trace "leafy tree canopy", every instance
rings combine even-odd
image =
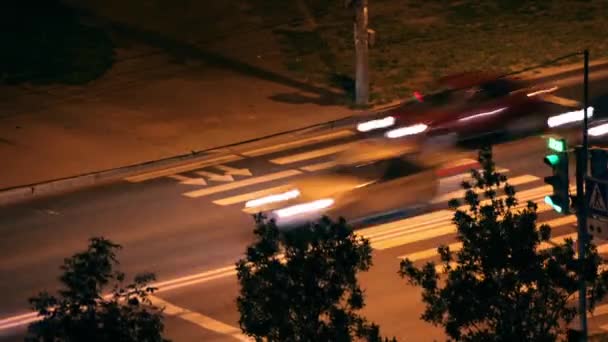
[[[519,205],[514,187],[509,185],[505,176],[495,171],[491,150],[485,147],[479,154],[482,171],[471,171],[472,181],[462,183],[466,193],[463,206],[456,200],[451,201],[450,206],[455,209],[453,221],[457,228],[456,238],[463,244],[459,251],[453,251],[444,245],[438,248],[443,278],[436,270],[435,264],[430,262],[418,269],[411,260],[405,260],[401,263],[400,274],[412,284],[423,288],[422,298],[426,305],[426,309],[422,316],[424,320],[443,327],[450,338],[461,341],[553,341],[565,337],[565,328],[576,315],[576,295],[578,288],[578,259],[572,239],[567,239],[562,243],[549,243],[552,229],[546,225],[537,226],[537,204],[530,202]],[[608,273],[599,269],[603,262],[593,244],[587,244],[583,275],[588,288],[589,310],[605,295]]]
[[[147,285],[156,278],[153,274],[144,274],[136,276],[133,283],[122,286],[126,275],[114,269],[117,264],[116,250],[122,247],[104,238],[98,237],[91,239],[87,250],[64,260],[60,281],[63,286],[56,296],[43,292],[29,300],[32,306],[43,319],[29,325],[27,341],[134,341],[167,341],[162,336],[164,328],[162,310],[152,305],[149,297],[155,289]],[[105,296],[102,294],[106,288],[110,288],[110,294]]]
[[[241,288],[237,302],[240,315],[240,325],[243,331],[257,340],[278,341],[381,341],[378,327],[359,315],[357,311],[364,307],[364,294],[357,280],[358,272],[368,270],[372,264],[371,247],[368,241],[355,235],[343,219],[333,222],[327,218],[303,228],[280,232],[274,222],[260,215],[256,217],[255,242],[247,249],[246,257],[237,263],[238,278]]]

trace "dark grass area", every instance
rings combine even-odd
[[[113,43],[107,32],[94,26],[87,25],[77,13],[56,0],[12,0],[3,2],[0,6],[0,20],[3,28],[0,32],[0,42],[3,47],[0,56],[0,83],[16,84],[20,83],[43,84],[55,83],[74,84],[84,84],[99,77],[113,65],[114,58]]]
[[[608,48],[608,2],[601,0],[500,0],[486,1],[460,0],[370,0],[370,25],[377,33],[376,43],[370,54],[373,100],[379,103],[410,96],[412,90],[427,90],[436,78],[451,73],[477,69],[495,70],[505,72],[530,66],[585,48],[590,48],[592,59],[606,56]],[[276,40],[281,44],[275,70],[266,70],[296,81],[333,88],[346,93],[345,100],[352,98],[354,69],[353,32],[353,11],[344,7],[344,0],[235,0],[213,1],[173,0],[65,0],[71,4],[88,9],[133,31],[146,32],[180,44],[206,49],[208,44],[244,35],[260,35],[261,39]],[[72,75],[65,78],[85,79],[83,69],[107,65],[107,45],[100,31],[90,27],[78,30],[79,34],[67,35],[59,51],[76,62],[67,63],[53,62],[54,75]],[[12,64],[41,65],[40,71],[48,70],[40,60],[44,54],[34,54],[28,44],[12,41],[32,59],[19,60],[13,53]],[[62,26],[62,34],[80,23],[72,19],[61,21],[69,24],[54,25],[49,21],[57,19],[44,18],[36,27],[51,27],[50,34]],[[223,51],[215,51],[220,57]],[[91,77],[100,72],[87,74]]]

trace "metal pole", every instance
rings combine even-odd
[[[577,154],[577,167],[576,178],[578,209],[578,238],[579,270],[579,307],[580,325],[582,336],[582,341],[587,341],[588,333],[587,318],[586,314],[587,310],[586,301],[586,285],[584,277],[585,251],[587,240],[587,205],[584,194],[584,178],[587,174],[588,146],[588,120],[587,116],[588,98],[588,73],[589,55],[588,50],[584,50],[584,90],[583,111],[584,115],[583,120],[583,141],[582,146]]]
[[[369,101],[369,63],[368,58],[369,54],[368,31],[368,0],[356,0],[355,3],[356,18],[354,30],[355,34],[356,64],[355,95],[356,103],[359,105],[367,105]]]

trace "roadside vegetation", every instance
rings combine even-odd
[[[474,69],[494,70],[506,72],[534,65],[588,47],[591,51],[592,59],[604,57],[608,47],[608,19],[602,14],[608,12],[608,2],[597,0],[584,1],[566,0],[457,1],[439,0],[418,1],[410,0],[370,0],[370,26],[377,34],[376,43],[370,54],[373,92],[372,97],[375,102],[385,102],[409,96],[413,90],[426,90],[438,76]],[[340,89],[352,96],[354,63],[352,36],[352,10],[345,8],[342,0],[300,0],[296,1],[264,0],[227,1],[210,3],[187,0],[177,3],[161,0],[136,1],[132,2],[89,0],[80,4],[119,22],[205,48],[210,48],[227,39],[247,34],[248,38],[239,44],[247,45],[257,33],[260,40],[277,40],[280,44],[280,51],[264,51],[264,58],[271,58],[276,71],[307,82]],[[219,53],[226,52],[234,49],[220,48]]]

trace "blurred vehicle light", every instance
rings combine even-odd
[[[553,128],[569,123],[583,120],[584,116],[584,110],[582,109],[580,110],[568,112],[554,116],[550,117],[547,121],[548,126]],[[587,118],[591,118],[593,115],[594,107],[587,107]]]
[[[296,189],[283,193],[272,195],[264,197],[257,199],[251,200],[246,203],[246,207],[249,208],[256,207],[268,204],[277,202],[286,201],[300,196],[300,191]]]
[[[296,205],[288,207],[274,211],[279,217],[283,218],[301,214],[313,211],[316,211],[327,208],[334,204],[335,201],[332,199],[321,199],[315,201]]]
[[[424,124],[417,124],[415,125],[410,126],[394,129],[389,131],[385,133],[385,136],[392,139],[393,138],[397,138],[421,133],[427,130],[428,126]]]
[[[503,107],[498,109],[486,112],[476,114],[466,117],[461,118],[457,121],[466,121],[486,116],[491,115],[497,114],[507,109],[507,107]]]
[[[395,118],[392,116],[387,116],[386,118],[373,120],[361,123],[357,125],[357,130],[361,132],[366,132],[377,129],[389,127],[395,124]]]
[[[607,123],[588,129],[588,134],[592,136],[600,136],[608,133],[608,123]]]
[[[526,96],[531,97],[539,95],[556,91],[558,88],[556,85],[555,87],[544,89],[543,89],[526,94],[528,95]]]

